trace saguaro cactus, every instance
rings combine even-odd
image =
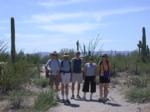
[[[83,46],[84,52],[83,50],[85,56],[86,54],[86,48],[84,44]]]
[[[13,17],[11,17],[11,59],[12,63],[15,63],[16,54],[15,43],[15,21]]]
[[[79,50],[79,41],[78,39],[76,43],[77,49],[78,52]]]
[[[139,49],[139,55],[141,55],[142,43],[141,39],[137,45]]]
[[[143,57],[147,56],[147,51],[146,38],[146,34],[145,27],[143,27],[142,30],[142,55]]]

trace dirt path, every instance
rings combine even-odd
[[[97,85],[97,91],[94,95],[93,97],[94,101],[85,101],[74,99],[76,100],[71,100],[71,103],[73,103],[69,106],[62,104],[64,103],[59,103],[59,105],[49,110],[48,112],[150,112],[150,104],[134,104],[127,102],[127,101],[122,93],[122,89],[119,83],[117,84],[111,84],[114,85],[110,87],[110,92],[109,96],[110,102],[109,100],[106,104],[98,102],[97,99],[99,98],[98,87]],[[89,96],[86,97],[89,98]]]

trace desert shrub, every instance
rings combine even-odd
[[[122,71],[125,71],[127,69],[128,63],[127,63],[127,57],[122,55],[117,55],[117,56],[110,57],[110,61],[112,65],[112,71],[116,71],[116,72],[122,72]],[[114,67],[115,66],[115,68]],[[115,70],[114,70],[115,69]]]
[[[23,101],[23,99],[25,95],[26,94],[22,91],[18,91],[14,90],[9,92],[9,97],[10,103],[13,109],[19,109],[20,108]]]
[[[137,87],[141,88],[148,87],[149,81],[150,83],[150,77],[149,79],[148,75],[143,75],[139,76],[130,76],[128,79],[128,80],[127,84],[131,87],[134,86],[132,87]]]
[[[14,64],[8,62],[5,66],[4,69],[3,75],[0,76],[0,80],[1,78],[0,82],[3,89],[3,92],[7,92],[7,90],[18,89],[24,84],[30,81],[31,73],[30,69],[31,71],[31,69],[28,68],[29,64],[25,61],[23,60],[19,60],[21,61],[18,61]]]
[[[47,91],[44,91],[40,93],[37,97],[37,99],[36,99],[34,104],[34,108],[36,112],[41,112],[42,110],[42,112],[47,110],[51,107],[56,105],[57,103],[57,101],[56,101],[54,92],[51,90]]]
[[[147,102],[149,102],[150,100],[150,88],[130,88],[128,92],[127,91],[127,95],[126,95],[129,100],[129,101],[134,102],[142,103]]]
[[[47,79],[43,77],[36,79],[33,81],[35,85],[39,86],[37,87],[42,87],[43,88],[47,86],[48,86],[48,79]]]

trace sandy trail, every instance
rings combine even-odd
[[[69,106],[62,103],[59,103],[59,105],[47,111],[50,112],[150,112],[150,103],[146,104],[129,103],[125,98],[121,88],[120,84],[109,84],[114,86],[110,86],[110,92],[109,96],[110,102],[109,100],[106,104],[97,101],[99,97],[99,90],[97,85],[97,91],[93,96],[93,101],[85,101],[74,99],[76,100],[70,100],[72,104],[70,105]],[[87,94],[87,99],[89,98],[89,94]],[[117,78],[116,80],[118,80]],[[71,91],[70,92],[71,94]]]

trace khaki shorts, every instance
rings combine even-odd
[[[71,79],[72,83],[79,82],[77,83],[82,83],[83,79],[83,74],[81,73],[72,73],[72,81]]]
[[[71,79],[71,74],[69,73],[61,73],[61,83],[65,84],[69,84]]]

